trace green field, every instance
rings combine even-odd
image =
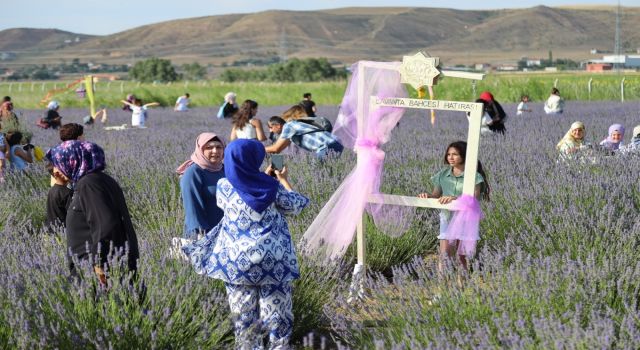
[[[283,83],[249,82],[229,83],[213,80],[207,81],[145,84],[129,81],[100,81],[95,84],[98,106],[116,107],[127,94],[132,93],[140,97],[146,102],[156,101],[165,106],[172,106],[176,98],[186,92],[191,94],[193,107],[213,107],[221,104],[224,94],[230,91],[237,92],[238,100],[253,99],[265,106],[296,104],[300,100],[304,92],[312,92],[314,101],[320,105],[336,105],[340,103],[346,87],[346,81]],[[555,84],[566,100],[622,100],[621,83],[624,77],[624,100],[640,100],[640,73],[625,72],[624,74],[551,73],[539,74],[490,74],[476,84],[475,89],[471,81],[453,78],[445,78],[435,87],[436,99],[447,100],[473,100],[481,91],[490,90],[500,102],[517,102],[522,94],[528,94],[532,101],[543,101],[548,95],[550,90]],[[39,81],[35,82],[0,82],[0,95],[8,95],[12,97],[16,108],[33,109],[44,108],[42,101],[49,91],[63,88],[70,82],[58,81]],[[53,96],[63,107],[80,107],[88,105],[85,100],[76,96],[73,87],[62,91]],[[416,95],[415,91],[409,87],[412,96]],[[591,91],[589,91],[589,82],[591,78]]]

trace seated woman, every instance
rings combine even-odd
[[[235,330],[236,349],[263,349],[263,334],[269,333],[269,349],[287,349],[293,328],[292,297],[292,281],[300,276],[295,247],[284,215],[290,214],[295,215],[308,205],[309,199],[294,190],[288,180],[286,167],[275,173],[276,179],[260,171],[265,155],[264,145],[255,140],[235,140],[226,147],[224,158],[226,177],[217,183],[217,204],[225,212],[222,221],[201,240],[182,248],[189,257],[196,272],[223,281],[226,288]]]
[[[112,177],[103,172],[106,166],[104,152],[99,146],[91,142],[71,140],[64,142],[47,152],[46,157],[54,166],[54,170],[71,182],[74,192],[66,217],[67,251],[79,259],[94,262],[94,270],[102,284],[107,284],[107,267],[116,260],[109,259],[115,254],[124,256],[124,262],[130,271],[136,272],[139,253],[137,238],[122,189]],[[76,268],[70,259],[70,268],[73,274]]]
[[[223,161],[224,151],[224,143],[215,133],[202,133],[196,138],[195,149],[190,158],[178,167],[176,171],[180,176],[180,183],[181,195],[185,213],[184,233],[183,237],[187,239],[196,239],[198,235],[203,235],[219,223],[223,216],[223,211],[217,206],[216,187],[219,180],[225,177]]]
[[[62,117],[58,114],[59,107],[59,103],[54,100],[48,103],[46,116],[40,120],[40,121],[37,125],[45,129],[50,128],[57,129],[61,125],[61,121]]]
[[[554,87],[552,90],[550,95],[544,105],[544,110],[546,114],[562,114],[564,106],[564,101],[560,95],[560,93],[558,89]]]
[[[630,143],[625,146],[623,150],[621,147],[621,150],[625,153],[640,152],[640,125],[638,125],[633,128],[633,135],[631,140]]]
[[[238,110],[238,106],[236,102],[236,94],[233,92],[228,92],[224,97],[224,101],[220,108],[217,114],[217,118],[221,119],[225,118],[229,118],[233,117]]]
[[[266,147],[267,153],[280,153],[288,147],[293,142],[305,150],[311,152],[315,153],[317,158],[321,160],[326,158],[331,151],[339,156],[342,152],[344,148],[334,135],[316,125],[300,121],[302,119],[307,117],[306,110],[300,105],[295,105],[283,113],[282,118],[286,121],[279,138],[274,144]]]
[[[12,129],[16,129],[19,124],[17,116],[14,111],[14,107],[11,101],[10,97],[6,96],[3,100],[2,104],[0,106],[0,129],[10,130]]]
[[[506,130],[504,122],[505,123],[507,116],[504,110],[500,104],[489,91],[485,91],[480,94],[479,99],[483,101],[485,108],[484,112],[490,116],[491,122],[486,125],[492,132],[497,133],[504,134]]]
[[[589,145],[585,140],[585,127],[583,123],[579,121],[573,122],[570,128],[556,146],[556,148],[560,154],[562,159],[563,157],[565,159],[573,157],[578,151],[582,150],[588,147]]]
[[[609,127],[608,132],[608,137],[599,143],[602,147],[606,150],[611,151],[616,151],[623,145],[623,141],[625,129],[621,124],[614,124]]]
[[[230,137],[230,141],[238,139],[256,139],[259,141],[263,141],[267,140],[261,121],[255,117],[258,110],[258,103],[251,100],[246,100],[242,105],[238,111],[233,117],[232,124],[232,129]]]
[[[7,133],[7,141],[9,148],[9,154],[10,168],[14,170],[25,170],[28,166],[29,163],[33,163],[33,156],[31,152],[34,148],[34,146],[30,144],[22,145],[23,135],[21,132],[15,131],[17,132]]]

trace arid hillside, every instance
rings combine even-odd
[[[19,61],[25,63],[44,63],[77,58],[108,63],[130,63],[141,58],[154,56],[168,58],[177,63],[197,61],[202,64],[229,65],[249,62],[255,64],[274,61],[281,57],[326,57],[335,62],[348,63],[361,59],[380,60],[394,60],[405,54],[423,50],[441,57],[446,64],[488,62],[495,63],[515,61],[523,56],[545,58],[551,49],[555,58],[588,59],[590,49],[613,50],[615,27],[615,7],[586,7],[554,8],[539,6],[533,8],[477,11],[434,8],[346,8],[323,11],[269,11],[257,13],[215,16],[175,20],[143,26],[106,36],[88,36],[53,30],[25,29],[11,29],[0,32],[0,50],[15,52]],[[621,35],[623,48],[630,51],[640,47],[640,8],[630,7],[623,10]]]

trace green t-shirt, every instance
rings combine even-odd
[[[452,170],[453,168],[449,166],[442,169],[435,174],[431,177],[431,181],[434,187],[438,187],[441,188],[442,196],[460,196],[463,191],[464,176],[464,172],[458,176],[453,175]],[[480,173],[476,172],[475,183],[477,185],[483,183],[484,179]]]

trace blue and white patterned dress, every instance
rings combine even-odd
[[[256,285],[279,284],[291,281],[299,277],[299,270],[295,250],[284,215],[290,214],[295,215],[308,205],[310,199],[294,191],[288,191],[280,185],[274,202],[262,213],[256,212],[245,203],[228,180],[224,178],[218,181],[216,194],[217,204],[224,212],[223,220],[202,239],[183,247],[183,251],[188,255],[197,273],[221,280],[229,284],[242,285]]]

